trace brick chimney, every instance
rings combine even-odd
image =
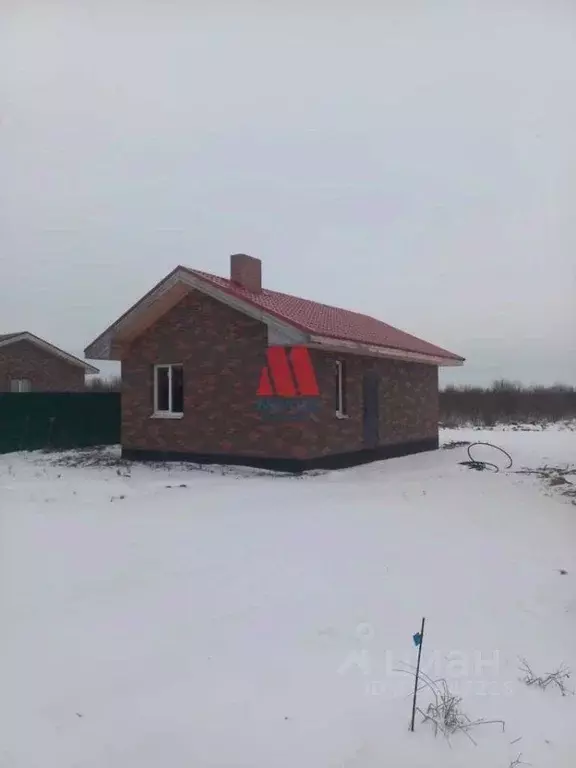
[[[254,293],[258,293],[262,290],[261,267],[261,260],[244,254],[232,254],[230,261],[230,271],[231,281],[249,291]]]

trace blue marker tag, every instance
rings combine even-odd
[[[415,646],[418,647],[420,646],[422,638],[420,633],[419,632],[413,635],[413,641]]]

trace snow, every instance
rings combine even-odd
[[[175,768],[382,768],[507,768],[518,755],[534,766],[573,766],[576,753],[576,697],[526,687],[519,679],[518,656],[526,657],[537,673],[565,664],[576,670],[576,510],[571,498],[532,474],[476,472],[458,464],[468,457],[462,447],[297,479],[249,471],[116,464],[113,449],[103,453],[101,462],[89,467],[86,454],[13,454],[0,456],[1,764],[3,768],[155,768],[161,764]],[[463,710],[472,718],[503,719],[507,726],[483,725],[473,731],[476,747],[461,733],[448,742],[418,718],[414,734],[409,732],[411,677],[395,670],[417,659],[411,636],[419,630],[422,616],[426,616],[422,669],[443,678],[463,697]],[[576,464],[576,431],[553,428],[539,431],[445,430],[442,441],[486,440],[503,446],[514,457],[514,468]]]

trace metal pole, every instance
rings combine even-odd
[[[425,623],[425,618],[423,618],[421,627],[420,636],[420,642],[418,648],[418,654],[415,681],[413,700],[411,723],[410,731],[414,731],[416,708],[416,703],[418,687],[421,656],[423,642]]]

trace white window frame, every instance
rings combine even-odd
[[[15,393],[22,393],[31,392],[31,380],[27,378],[15,378],[10,380],[10,392]],[[14,384],[16,385],[16,389],[13,389]]]
[[[336,400],[337,404],[336,411],[336,417],[342,419],[348,418],[347,409],[344,396],[345,390],[345,384],[346,362],[343,360],[336,360],[335,364],[336,368]]]
[[[183,411],[172,411],[172,399],[173,395],[172,390],[172,372],[174,367],[183,368],[182,363],[171,363],[169,364],[160,364],[154,365],[154,379],[153,383],[154,405],[154,409],[153,418],[167,418],[178,419],[183,417]],[[169,408],[167,411],[158,409],[158,373],[159,369],[168,369],[168,396]]]

